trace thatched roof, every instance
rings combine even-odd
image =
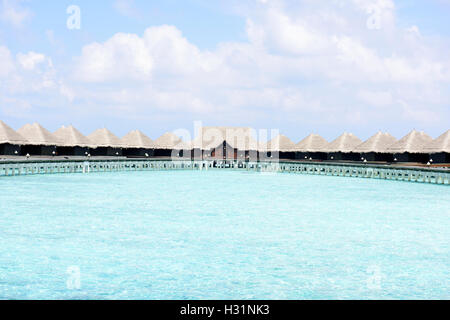
[[[304,152],[319,152],[325,147],[328,145],[328,141],[324,139],[324,138],[317,134],[311,134],[305,138],[295,145],[295,151]]]
[[[59,139],[62,143],[63,146],[74,147],[72,146],[87,147],[92,147],[94,144],[85,136],[75,128],[71,125],[67,127],[63,126],[56,131],[54,132],[54,136]]]
[[[422,131],[421,132],[413,130],[397,142],[390,146],[386,151],[393,153],[406,153],[404,152],[413,153],[426,153],[425,147],[431,144],[433,140],[431,137]]]
[[[154,142],[147,136],[140,131],[139,130],[135,130],[130,132],[121,139],[121,143],[127,148],[145,148],[149,149],[154,147]]]
[[[387,149],[392,145],[397,142],[397,139],[388,133],[383,133],[380,131],[371,137],[366,141],[356,147],[354,151],[361,152],[366,152],[387,153]]]
[[[443,152],[450,153],[450,130],[448,130],[430,143],[424,146],[423,150],[426,152],[431,153],[438,153]]]
[[[193,146],[198,149],[207,150],[213,149],[219,146],[225,141],[229,144],[232,148],[240,150],[257,150],[258,144],[256,140],[252,136],[252,129],[244,127],[202,127],[200,130],[199,135],[193,142]]]
[[[23,145],[27,144],[27,143],[26,139],[2,121],[0,119],[0,144],[9,143],[9,144],[18,145]]]
[[[95,131],[88,136],[88,139],[93,143],[95,147],[103,147],[122,148],[123,146],[119,138],[112,133],[112,132],[105,128],[101,129],[99,129]]]
[[[62,141],[46,129],[37,123],[27,124],[16,131],[27,140],[27,144],[34,145],[58,146],[62,145]]]
[[[327,152],[353,152],[356,146],[357,146],[363,142],[357,137],[351,133],[346,133],[346,132],[333,141],[326,145],[322,151]]]
[[[287,137],[281,134],[279,134],[274,138],[267,143],[266,146],[267,151],[272,151],[279,152],[277,151],[286,152],[294,151],[296,147],[295,143]]]
[[[177,136],[173,133],[171,132],[167,132],[160,137],[154,141],[154,147],[157,149],[171,149],[178,148],[179,144],[182,142],[181,138]]]

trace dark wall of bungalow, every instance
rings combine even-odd
[[[21,146],[17,145],[10,144],[8,143],[3,143],[5,144],[0,144],[0,155],[20,155],[21,151]]]
[[[88,147],[70,146],[72,147],[65,146],[63,147],[56,147],[56,152],[58,156],[85,156],[90,153],[89,149]]]
[[[346,161],[361,161],[361,157],[359,153],[355,153],[351,152],[347,153],[341,152],[331,152],[327,154],[327,160],[334,160],[341,161],[339,160]]]
[[[156,148],[154,151],[153,156],[156,157],[172,157],[172,149],[161,149]],[[177,151],[176,152],[175,150],[176,154],[178,154]]]
[[[430,160],[434,160],[432,161],[433,163],[444,164],[442,163],[450,164],[450,153],[440,152],[442,153],[436,153],[430,154]]]
[[[123,151],[121,148],[105,147],[98,147],[96,148],[90,149],[90,152],[91,156],[121,156],[123,155]]]
[[[292,160],[296,159],[296,153],[294,152],[286,152],[280,151],[279,154],[279,158],[282,159]]]
[[[151,157],[154,155],[154,151],[153,149],[139,148],[125,148],[127,149],[123,149],[122,152],[123,156],[130,157]]]
[[[295,155],[295,159],[300,160],[310,160],[308,159],[317,160],[327,160],[327,153],[321,152],[296,152]]]
[[[368,153],[362,153],[360,154],[362,158],[366,159],[367,161],[384,162],[393,162],[394,157],[393,154],[387,153],[381,153],[372,152]]]
[[[430,158],[429,154],[417,153],[397,153],[393,155],[394,159],[396,159],[395,162],[406,162],[423,163],[423,164],[427,163],[430,159]]]
[[[21,148],[21,155],[25,156],[26,155],[28,154],[32,156],[51,156],[56,155],[57,150],[56,146],[36,145],[23,145]]]

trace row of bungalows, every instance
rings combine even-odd
[[[87,156],[152,157],[174,157],[196,159],[267,159],[343,161],[442,163],[450,163],[450,129],[434,140],[426,133],[414,130],[399,140],[388,133],[378,132],[364,142],[351,133],[345,133],[330,142],[317,134],[311,134],[296,144],[282,133],[265,143],[256,138],[256,133],[252,128],[238,127],[201,127],[196,138],[191,141],[185,141],[170,131],[154,141],[137,129],[120,138],[106,128],[98,129],[86,137],[73,126],[62,127],[52,133],[37,123],[25,125],[16,131],[0,120],[0,155],[16,156],[20,155],[41,156]]]

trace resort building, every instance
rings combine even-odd
[[[450,163],[450,129],[443,134],[434,140],[429,144],[424,146],[423,151],[430,154],[430,161],[433,163]]]
[[[105,128],[96,130],[90,136],[85,136],[73,126],[63,126],[53,133],[50,132],[37,123],[25,125],[16,132],[1,120],[0,123],[0,155],[17,156],[92,156],[142,158],[154,157],[193,160],[211,159],[215,160],[270,161],[282,160],[313,161],[357,161],[393,163],[406,162],[427,164],[450,163],[450,129],[434,140],[425,133],[414,130],[399,140],[388,133],[378,132],[364,142],[351,133],[345,133],[330,143],[318,134],[311,134],[296,144],[286,136],[281,134],[267,142],[258,141],[254,130],[247,127],[201,127],[196,137],[191,141],[184,141],[174,133],[167,132],[154,141],[139,130],[131,131],[121,139]]]
[[[357,146],[354,149],[355,152],[359,153],[362,159],[369,161],[392,162],[394,158],[392,154],[388,152],[388,148],[392,145],[397,142],[397,139],[388,133],[384,133],[380,131],[361,144]]]
[[[53,156],[57,155],[56,151],[57,146],[62,146],[62,141],[46,129],[36,122],[32,124],[27,124],[20,128],[17,132],[27,140],[27,144],[22,146],[21,151],[21,155],[49,156]]]
[[[339,160],[360,161],[360,154],[354,151],[356,147],[362,143],[362,141],[352,133],[346,133],[346,132],[323,148],[322,151],[327,153],[327,160]]]
[[[122,156],[123,152],[122,150],[123,146],[119,138],[107,129],[103,128],[104,129],[98,129],[88,136],[88,139],[97,147],[91,150],[90,152],[92,156]]]
[[[295,159],[295,154],[296,146],[294,142],[284,135],[280,134],[271,140],[266,144],[268,153],[267,154],[268,158],[287,159]],[[260,158],[264,158],[261,155]]]
[[[182,139],[171,132],[167,132],[160,137],[154,141],[154,157],[171,157],[173,153],[174,155],[181,156],[180,151],[180,146],[181,147],[180,143],[182,143]]]
[[[129,157],[149,157],[153,156],[155,146],[153,141],[139,130],[135,130],[130,132],[121,139],[121,143],[123,146],[123,155]]]
[[[295,145],[295,158],[298,160],[305,160],[309,159],[314,160],[327,160],[327,154],[323,152],[324,148],[330,143],[318,134],[310,134],[305,138]]]
[[[20,155],[21,151],[21,146],[27,144],[26,139],[19,134],[10,127],[0,120],[0,155]]]
[[[89,154],[91,148],[95,148],[94,144],[85,136],[75,128],[71,125],[67,127],[63,126],[54,132],[54,136],[62,143],[56,148],[57,155],[68,156],[85,156]]]
[[[192,144],[194,149],[193,152],[195,158],[201,157],[204,158],[245,160],[251,158],[256,160],[258,156],[258,144],[252,135],[252,131],[250,128],[242,127],[201,127],[198,135],[194,140]]]
[[[434,141],[431,137],[422,131],[421,132],[413,130],[397,142],[387,148],[387,152],[393,154],[394,160],[396,162],[410,162],[427,163],[429,160],[429,155],[425,150],[426,146],[431,144]]]

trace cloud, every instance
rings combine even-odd
[[[165,113],[182,120],[190,116],[212,119],[218,124],[226,118],[231,122],[257,119],[265,123],[294,123],[296,127],[320,126],[344,129],[360,126],[375,126],[376,130],[391,124],[403,123],[406,127],[423,125],[448,126],[449,108],[450,61],[442,48],[449,45],[447,39],[436,37],[431,39],[421,34],[419,26],[398,27],[394,1],[384,0],[287,1],[275,0],[262,3],[254,1],[244,12],[246,40],[241,41],[223,42],[211,49],[202,49],[192,42],[175,26],[164,25],[147,28],[141,34],[117,33],[104,41],[86,44],[68,71],[58,71],[52,66],[50,58],[33,52],[13,56],[0,48],[0,65],[5,66],[0,73],[0,77],[9,77],[14,88],[51,94],[89,113],[112,114],[120,118],[134,117],[153,118]]]
[[[2,0],[0,8],[0,20],[13,26],[17,28],[23,26],[25,22],[31,18],[32,13],[29,9],[24,7],[21,5],[22,1],[18,0]]]
[[[46,59],[45,55],[38,53],[32,52],[32,51],[26,54],[21,53],[17,54],[17,60],[23,69],[28,70],[34,70],[39,64],[44,63]]]

